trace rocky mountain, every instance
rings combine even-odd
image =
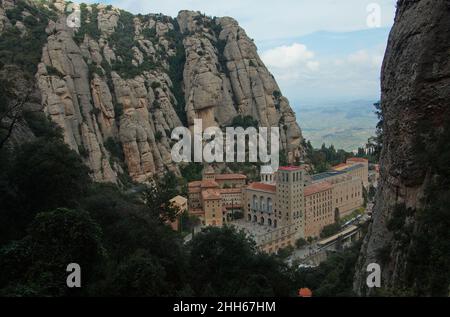
[[[397,6],[395,23],[390,35],[382,71],[383,148],[381,162],[381,185],[376,199],[373,220],[363,246],[354,287],[358,294],[405,295],[431,295],[448,296],[450,283],[450,211],[448,207],[450,202],[450,144],[450,104],[450,38],[450,0],[399,0]],[[366,285],[367,267],[371,263],[380,264],[382,274],[381,291],[369,290]]]
[[[233,18],[210,18],[198,12],[183,11],[175,18],[158,14],[134,15],[108,5],[80,5],[62,1],[1,0],[0,5],[0,44],[1,78],[10,79],[12,71],[24,81],[34,99],[34,108],[40,108],[63,130],[65,142],[82,156],[92,171],[92,176],[96,181],[117,183],[125,175],[138,182],[146,181],[149,177],[169,171],[179,174],[179,167],[172,162],[170,154],[172,142],[170,138],[171,130],[179,126],[192,126],[195,118],[202,118],[204,128],[211,126],[227,127],[238,116],[252,116],[262,126],[280,126],[282,148],[293,157],[301,157],[303,138],[288,100],[283,97],[276,82],[259,57],[256,46]],[[30,130],[15,135],[15,139],[30,138]],[[22,123],[22,130],[27,130],[27,125]],[[23,89],[16,89],[23,94]]]

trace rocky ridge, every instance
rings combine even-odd
[[[374,263],[380,264],[382,272],[382,288],[384,292],[377,295],[396,295],[447,296],[450,284],[448,271],[450,267],[449,250],[449,223],[448,200],[450,196],[449,173],[448,169],[450,122],[450,60],[448,54],[450,47],[448,36],[450,29],[450,2],[443,0],[422,0],[410,1],[402,0],[397,3],[395,23],[391,31],[383,65],[382,72],[383,149],[381,157],[381,182],[376,199],[373,220],[363,246],[355,278],[354,289],[360,295],[376,295],[377,290],[366,288],[367,265]]]
[[[211,18],[197,12],[181,11],[176,19],[159,14],[135,15],[107,5],[79,5],[56,0],[41,3],[21,0],[2,0],[0,6],[0,37],[9,30],[20,31],[22,37],[37,31],[35,22],[49,21],[42,30],[45,34],[41,49],[42,54],[33,74],[45,113],[63,129],[65,142],[82,156],[96,181],[118,183],[129,175],[133,181],[141,182],[170,170],[179,176],[179,167],[172,162],[170,152],[172,143],[170,139],[171,129],[180,126],[192,126],[194,118],[202,118],[205,128],[211,126],[227,127],[238,116],[252,116],[262,126],[280,126],[282,149],[293,158],[300,158],[303,154],[301,131],[287,99],[281,95],[278,85],[257,54],[257,47],[233,18]],[[80,12],[80,24],[72,28],[67,19],[73,12]]]

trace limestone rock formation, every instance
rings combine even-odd
[[[382,97],[381,102],[383,113],[383,149],[381,161],[381,183],[374,210],[373,222],[363,246],[355,281],[355,291],[360,294],[374,294],[375,290],[369,290],[366,285],[366,269],[369,263],[381,264],[383,289],[392,291],[397,295],[447,295],[450,284],[448,272],[449,214],[444,215],[449,206],[433,205],[440,200],[448,198],[448,160],[447,156],[450,113],[450,40],[448,36],[450,29],[450,1],[440,0],[423,0],[409,1],[398,1],[395,23],[390,35],[382,71]],[[441,236],[436,230],[448,223]]]
[[[177,19],[182,33],[186,35],[184,41],[184,46],[186,50],[186,64],[184,72],[184,81],[186,96],[186,107],[189,126],[193,124],[193,119],[202,118],[205,126],[222,126],[230,123],[236,115],[252,116],[264,127],[281,126],[283,148],[298,157],[302,139],[301,131],[296,123],[295,116],[286,98],[282,97],[278,85],[261,60],[258,55],[256,46],[234,19],[228,17],[211,19],[197,12],[181,11]]]
[[[95,180],[116,183],[127,173],[133,181],[142,182],[170,170],[179,175],[179,167],[171,161],[171,131],[178,126],[191,126],[196,118],[203,119],[204,128],[211,126],[227,127],[238,116],[253,116],[263,127],[280,126],[283,150],[300,159],[303,154],[302,136],[289,103],[281,94],[280,89],[258,55],[256,46],[233,18],[210,18],[197,12],[181,11],[176,19],[156,13],[136,16],[111,6],[74,4],[58,0],[35,2],[30,0],[3,1],[0,6],[0,35],[8,28],[17,28],[25,38],[33,27],[29,20],[34,19],[38,21],[48,18],[48,22],[41,31],[45,33],[41,59],[34,76],[41,95],[41,103],[46,114],[63,129],[65,142],[82,156],[89,167]],[[68,15],[79,11],[80,24],[77,28],[67,23]]]

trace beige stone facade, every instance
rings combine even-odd
[[[343,176],[332,180],[333,186],[333,209],[335,213],[339,215],[341,218],[346,216],[362,206],[364,202],[362,186],[360,178],[348,177],[348,175]]]
[[[306,186],[304,191],[305,201],[305,238],[318,238],[324,227],[332,224],[336,221],[333,206],[333,185],[327,181],[316,183]]]
[[[358,178],[362,181],[364,187],[368,188],[369,184],[369,163],[367,159],[361,158],[349,158],[346,162],[333,167],[333,171],[345,172],[353,177]]]
[[[203,226],[209,226],[220,227],[232,220],[232,214],[237,210],[242,210],[242,188],[245,187],[247,178],[245,175],[235,174],[230,174],[216,175],[211,169],[207,169],[203,176],[203,180],[192,182],[188,184],[188,209],[190,214],[199,217]]]
[[[212,169],[207,169],[204,174],[203,180],[189,183],[189,192],[188,207],[191,214],[196,215],[200,218],[204,226],[214,226],[219,227],[232,222],[236,226],[246,230],[254,239],[262,251],[272,253],[289,246],[295,246],[296,241],[300,238],[319,237],[324,227],[333,224],[340,217],[344,217],[363,205],[363,180],[368,174],[368,165],[358,160],[347,160],[347,164],[335,167],[333,171],[315,175],[308,175],[304,167],[282,167],[274,173],[270,172],[261,172],[261,182],[257,182],[247,185],[247,176],[238,174],[230,174],[216,175]],[[243,211],[244,219],[235,222],[231,215],[236,211]]]
[[[185,197],[179,196],[173,197],[170,201],[171,206],[172,206],[178,210],[175,221],[169,223],[169,224],[174,231],[176,231],[180,230],[179,223],[179,218],[184,212],[188,210],[188,201]]]
[[[325,181],[329,182],[332,186],[332,207],[336,218],[338,217],[342,218],[351,213],[362,206],[364,202],[363,195],[363,187],[361,179],[358,177],[354,177],[346,172],[342,171],[340,172],[334,171],[336,172],[328,172],[312,176],[312,183],[317,183]]]
[[[222,199],[219,191],[215,189],[209,189],[202,191],[202,204],[204,212],[204,217],[203,222],[205,226],[222,227],[224,223],[224,218],[222,204]]]
[[[282,167],[273,175],[269,175],[265,174],[261,175],[263,182],[250,184],[244,191],[244,218],[249,223],[260,226],[254,230],[255,239],[260,248],[268,253],[277,252],[279,249],[294,245],[299,238],[304,236],[304,197],[303,193],[306,171],[301,167]]]

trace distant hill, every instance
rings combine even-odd
[[[297,111],[298,120],[302,127],[305,139],[310,140],[314,147],[320,147],[324,142],[327,146],[333,144],[336,148],[348,151],[356,150],[367,142],[368,138],[374,135],[378,119],[373,105],[375,101],[361,100],[332,104],[327,104],[315,106],[309,105],[303,105]]]

